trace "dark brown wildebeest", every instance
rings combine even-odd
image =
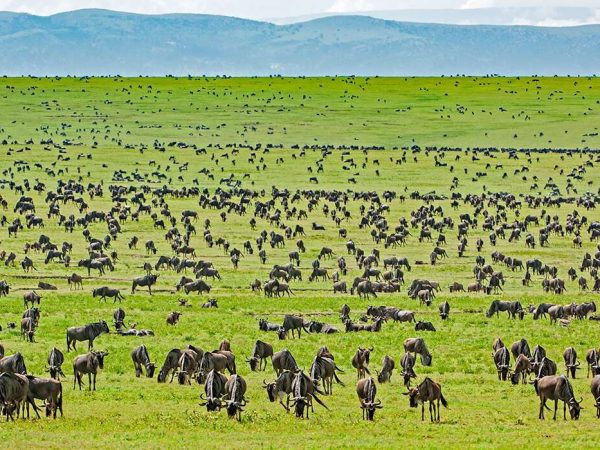
[[[293,398],[294,396],[293,404],[295,407],[295,411],[296,417],[300,418],[304,417],[304,412],[306,409],[306,418],[309,419],[309,414],[308,409],[313,407],[312,399],[314,398],[317,402],[327,409],[327,406],[317,397],[316,393],[323,394],[325,392],[320,391],[314,381],[300,369],[295,374],[293,378],[291,387]]]
[[[435,332],[436,330],[434,326],[431,322],[423,321],[419,321],[415,323],[415,331],[430,331]]]
[[[449,318],[450,309],[450,305],[446,300],[445,302],[439,305],[439,313],[442,320],[445,320]]]
[[[34,342],[34,338],[35,330],[36,326],[33,318],[29,317],[21,319],[21,335],[22,339],[26,339],[30,342]]]
[[[27,396],[27,415],[29,418],[29,406],[32,405],[37,416],[39,418],[38,408],[35,404],[36,399],[45,401],[46,413],[47,418],[52,414],[54,419],[56,419],[56,413],[58,409],[63,417],[62,402],[62,384],[59,380],[36,377],[31,375],[27,375],[29,386]]]
[[[325,394],[331,395],[332,391],[333,379],[340,385],[344,386],[344,384],[337,375],[336,370],[343,372],[335,363],[333,359],[326,357],[317,355],[314,359],[310,369],[310,377],[316,382],[323,379],[323,386]]]
[[[270,402],[275,402],[277,399],[281,405],[289,412],[289,397],[292,391],[291,387],[295,372],[286,370],[279,374],[276,380],[268,384],[265,379],[262,386],[266,389]],[[284,395],[286,398],[286,404],[283,403]]]
[[[370,354],[373,350],[373,347],[369,348],[365,348],[359,347],[356,352],[352,359],[352,365],[357,371],[357,379],[361,379],[366,377],[366,374],[370,374],[368,367],[370,359]]]
[[[381,371],[376,371],[379,383],[383,383],[391,381],[391,377],[394,369],[395,369],[395,361],[389,355],[385,355],[382,361],[382,367]]]
[[[60,380],[60,376],[66,377],[61,367],[64,362],[64,355],[60,350],[55,347],[53,347],[50,352],[47,359],[48,365],[47,371],[48,370],[52,379]]]
[[[337,333],[339,330],[335,327],[331,325],[321,322],[314,321],[310,321],[308,325],[308,330],[312,333],[317,333],[330,334]]]
[[[507,311],[509,318],[515,319],[517,316],[522,320],[524,316],[525,312],[521,304],[518,300],[512,302],[506,301],[494,300],[486,313],[486,317],[491,317],[495,314],[499,317],[499,312]]]
[[[191,349],[183,350],[179,359],[177,367],[178,375],[178,381],[180,385],[187,384],[191,384],[191,380],[194,374],[197,372],[198,368],[197,353]]]
[[[588,368],[587,373],[587,377],[589,377],[591,372],[593,377],[600,374],[599,357],[599,352],[595,349],[590,349],[586,354],[586,359]]]
[[[300,316],[289,315],[285,314],[283,322],[282,327],[285,332],[286,337],[291,329],[292,334],[292,338],[295,338],[295,333],[296,331],[300,340],[302,328],[309,334],[309,330],[305,327],[308,325]]]
[[[172,382],[176,371],[178,366],[179,359],[183,351],[179,349],[172,349],[167,355],[157,377],[157,380],[160,384],[165,382],[170,372],[172,371],[171,382]]]
[[[583,303],[577,306],[575,310],[575,314],[577,318],[582,319],[586,318],[589,313],[592,312],[596,312],[596,307],[595,302],[590,302],[588,303]]]
[[[404,341],[403,345],[405,352],[412,352],[420,355],[421,363],[425,366],[430,366],[432,362],[432,356],[428,350],[424,340],[421,338],[409,338]]]
[[[402,356],[401,363],[402,370],[401,375],[403,376],[403,380],[404,384],[407,388],[410,387],[410,378],[416,378],[416,375],[414,371],[414,366],[416,362],[416,357],[409,352],[404,352],[406,353]]]
[[[287,348],[273,354],[272,358],[272,362],[273,368],[278,376],[284,371],[286,370],[294,372],[298,370],[298,366],[291,352]]]
[[[118,330],[122,328],[124,324],[124,320],[126,315],[124,310],[121,308],[116,309],[113,314],[115,328]]]
[[[24,360],[22,354],[18,352],[13,355],[7,356],[2,356],[0,359],[0,373],[14,373],[26,375],[27,371]],[[4,348],[2,348],[2,353],[4,352]]]
[[[215,352],[208,352],[208,351],[203,354],[199,368],[199,375],[200,381],[204,381],[208,373],[213,369],[222,373],[227,369],[230,374],[235,374],[236,370],[235,359],[232,353],[223,351]]]
[[[220,410],[222,403],[221,399],[226,393],[225,386],[228,380],[226,376],[221,373],[211,369],[206,378],[205,385],[205,391],[206,397],[203,397],[203,394],[200,394],[200,399],[204,401],[200,406],[206,406],[207,411],[213,411]]]
[[[166,319],[167,326],[168,325],[172,325],[172,326],[176,325],[179,321],[179,319],[182,314],[183,313],[175,311],[170,313],[169,313]]]
[[[256,340],[252,353],[252,357],[247,359],[247,363],[248,362],[252,371],[256,371],[257,370],[261,371],[266,369],[267,363],[267,358],[273,358],[273,346],[260,340]]]
[[[577,359],[577,353],[573,347],[569,347],[564,350],[563,356],[565,363],[566,369],[566,373],[567,379],[570,375],[572,378],[576,378],[576,372],[580,367],[580,363]]]
[[[245,398],[247,387],[246,381],[239,375],[233,374],[225,384],[225,394],[223,398],[225,402],[228,416],[230,418],[236,417],[241,422],[241,413],[243,412],[243,408],[247,402]]]
[[[158,274],[148,274],[141,277],[137,277],[133,279],[131,293],[134,294],[137,287],[143,287],[147,286],[150,295],[152,295],[151,288],[155,283],[156,285],[157,280],[160,275]]]
[[[142,344],[131,351],[131,356],[134,366],[136,377],[140,377],[143,371],[141,367],[144,367],[148,378],[153,378],[155,370],[155,364],[150,361],[149,355],[146,346]]]
[[[544,377],[544,376],[555,375],[557,371],[557,366],[555,362],[545,356],[540,362],[536,377],[537,379]]]
[[[189,294],[191,292],[197,292],[201,295],[203,292],[210,293],[211,287],[207,283],[200,279],[184,284],[183,287],[185,294]]]
[[[492,348],[494,353],[499,349],[505,346],[501,339],[500,338],[496,338],[493,343]]]
[[[594,405],[596,409],[596,417],[600,419],[600,375],[595,375],[592,380],[591,383],[591,392],[593,396],[594,400]]]
[[[556,416],[559,400],[563,401],[563,412],[564,420],[566,420],[566,408],[569,407],[571,419],[576,420],[579,418],[581,408],[580,404],[581,400],[579,402],[575,399],[572,387],[568,379],[563,375],[558,376],[554,375],[550,375],[537,379],[533,382],[536,393],[540,398],[539,419],[545,419],[544,414],[544,408],[549,409],[546,405],[546,400],[554,400],[555,404],[553,420],[556,420]]]
[[[495,364],[497,368],[498,375],[498,379],[502,381],[506,381],[510,370],[510,353],[506,347],[501,347],[493,354]]]
[[[516,360],[520,354],[522,354],[529,358],[531,358],[531,353],[529,345],[526,339],[523,338],[518,341],[512,344],[511,348],[511,352],[513,356]]]
[[[92,382],[93,384],[93,390],[96,391],[96,378],[99,371],[104,369],[104,359],[108,354],[108,352],[98,351],[90,351],[89,353],[82,355],[76,357],[73,364],[74,378],[73,388],[75,389],[77,383],[78,383],[80,391],[82,386],[82,378],[84,374],[88,373],[89,390],[92,390]]]
[[[204,308],[208,309],[209,308],[218,308],[218,304],[216,299],[212,298],[213,299],[209,299],[207,302],[203,303],[201,307]]]
[[[380,400],[376,402],[376,394],[377,390],[375,382],[372,377],[369,377],[358,381],[356,391],[361,405],[363,420],[374,421],[375,410],[383,408]]]
[[[528,357],[522,354],[520,354],[517,358],[515,362],[515,367],[512,375],[511,376],[511,381],[514,385],[518,384],[520,378],[522,379],[522,383],[525,384],[527,375],[531,372],[531,365],[530,361]]]
[[[74,273],[68,277],[67,280],[70,289],[83,289],[82,284],[83,278],[79,275]]]
[[[448,404],[442,393],[440,384],[435,382],[427,377],[424,381],[415,388],[409,388],[407,392],[402,395],[409,395],[410,407],[417,408],[419,401],[422,406],[422,421],[424,421],[424,403],[429,402],[430,421],[440,421],[440,403],[447,408]]]
[[[67,329],[66,337],[67,343],[67,352],[71,349],[76,350],[75,346],[77,341],[88,341],[88,350],[92,350],[94,340],[103,333],[109,333],[109,329],[107,324],[103,319],[101,321],[78,327],[71,327]]]
[[[36,303],[40,306],[41,296],[34,291],[31,291],[23,295],[24,305],[25,309],[29,308],[30,303],[32,308]]]
[[[531,363],[531,370],[532,372],[537,374],[538,373],[541,362],[546,355],[546,351],[542,346],[538,345],[537,344],[534,348],[532,355],[529,359]]]
[[[108,286],[104,286],[96,289],[93,289],[92,294],[93,297],[100,297],[99,300],[102,301],[102,300],[106,301],[106,298],[113,298],[113,302],[114,304],[117,300],[121,301],[125,299],[121,294],[119,289],[115,289],[107,287]]]
[[[22,403],[27,401],[27,395],[29,388],[29,380],[25,375],[9,372],[5,372],[0,374],[0,402],[6,415],[6,420],[14,420],[12,415],[16,410],[18,418]]]

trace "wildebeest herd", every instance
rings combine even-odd
[[[333,415],[351,383],[355,417],[371,421],[407,409],[392,399],[392,392],[408,396],[405,406],[421,408],[421,420],[441,421],[440,408],[461,404],[465,396],[453,377],[492,376],[495,367],[500,381],[510,380],[533,417],[538,395],[540,420],[549,402],[563,403],[563,417],[585,417],[585,404],[600,417],[600,370],[598,366],[596,296],[600,290],[600,219],[594,212],[600,199],[593,183],[600,160],[595,152],[404,147],[393,150],[359,146],[300,145],[287,147],[260,145],[199,146],[193,143],[161,141],[124,148],[135,161],[113,160],[93,146],[80,146],[56,136],[29,143],[8,140],[0,146],[12,163],[0,166],[0,301],[2,305],[0,400],[7,421],[32,407],[39,417],[40,403],[48,416],[70,416],[69,404],[85,404],[78,391],[133,384],[140,392],[155,377],[161,389],[195,389],[186,405],[211,415],[225,408],[228,416],[244,422],[245,410],[259,415],[279,405],[301,419],[324,410]],[[489,344],[495,337],[519,334],[539,343],[532,352],[525,337],[507,349],[498,338],[490,361]],[[585,356],[593,401],[585,398],[577,380]],[[488,368],[484,371],[464,370],[465,355]],[[556,332],[562,346],[541,338],[537,330]],[[68,379],[64,412],[62,380]],[[78,355],[78,342],[88,352]],[[290,179],[281,178],[289,167]]]

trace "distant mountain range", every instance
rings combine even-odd
[[[0,74],[13,75],[178,75],[223,74],[235,76],[268,75],[326,75],[345,74],[390,76],[394,75],[491,74],[515,75],[600,74],[600,25],[569,27],[494,26],[486,25],[469,26],[399,22],[363,16],[335,16],[284,25],[220,16],[184,14],[160,15],[142,15],[101,10],[81,10],[44,17],[15,13],[0,13]]]

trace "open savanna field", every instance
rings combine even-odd
[[[47,376],[47,355],[53,346],[65,353],[63,388],[64,417],[0,422],[4,442],[10,447],[124,446],[153,447],[400,447],[593,447],[600,437],[585,359],[586,350],[600,347],[599,321],[568,318],[563,327],[527,313],[523,320],[508,319],[506,312],[487,319],[485,312],[493,300],[519,300],[522,305],[588,303],[598,298],[591,272],[579,270],[585,254],[599,251],[587,228],[600,216],[577,202],[598,203],[599,156],[600,82],[597,78],[460,78],[254,78],[109,78],[0,78],[0,198],[6,201],[5,222],[0,228],[0,251],[16,254],[15,266],[0,261],[0,279],[10,284],[10,294],[0,298],[0,340],[6,355],[23,354],[29,375]],[[158,371],[170,349],[193,345],[212,352],[224,338],[230,341],[240,375],[248,382],[247,403],[240,422],[200,406],[201,384],[182,385],[135,376],[130,351],[144,343]],[[538,420],[539,400],[532,385],[499,381],[492,356],[492,341],[499,336],[507,346],[524,337],[531,347],[542,345],[564,374],[563,350],[575,347],[582,365],[571,385],[583,408],[579,421],[562,421],[562,402],[556,423],[547,410],[545,422]],[[319,347],[327,345],[343,373],[338,374],[346,386],[334,385],[332,396],[319,396],[330,410],[316,404],[307,421],[269,401],[262,382],[276,379],[270,361],[265,372],[252,372],[246,362],[257,339],[291,351],[300,368],[308,372]],[[349,271],[340,278],[350,285],[364,271],[345,247],[349,239],[368,256],[376,248],[382,257],[406,257],[411,265],[399,293],[377,293],[377,298],[361,299],[355,294],[333,293],[332,282],[307,280],[323,246],[333,249],[334,258],[320,260],[330,276],[338,269],[337,258],[344,256]],[[222,279],[208,279],[210,294],[178,293],[175,288],[182,275],[193,278],[195,273],[153,268],[159,256],[176,256],[164,233],[171,228],[165,209],[176,219],[175,228],[185,235],[182,210],[198,212],[189,246],[195,249],[195,260],[211,261]],[[439,382],[450,407],[441,409],[441,422],[421,421],[421,408],[410,408],[400,373],[405,338],[424,337],[434,362],[425,368],[417,357],[413,387],[427,377]],[[73,388],[72,358],[87,351],[86,342],[78,343],[77,352],[66,353],[66,328],[103,320],[112,331],[97,338],[93,348],[109,352],[95,392]],[[390,383],[376,384],[383,409],[377,411],[374,422],[363,422],[351,360],[358,347],[373,347],[369,369],[375,378],[385,354],[397,361]],[[110,212],[125,213],[119,233],[102,252],[118,252],[114,271],[88,273],[78,262],[89,257],[84,227],[92,238],[103,239],[109,232],[106,220],[76,224],[72,233],[59,223],[59,215],[80,219],[92,211]],[[385,305],[413,311],[417,319],[434,323],[437,332],[415,331],[414,323],[384,322],[380,333],[345,333],[339,315],[342,304],[350,305],[350,318],[357,323],[369,305]],[[285,265],[299,238],[307,248],[300,256],[301,280],[289,281],[292,296],[268,297],[249,288],[255,278],[265,283],[274,264]],[[493,251],[524,261],[536,258],[557,270],[567,289],[562,295],[542,291],[543,275],[533,274],[530,286],[521,284],[525,272],[491,260]],[[302,333],[302,339],[279,340],[274,332],[259,331],[258,319],[281,323],[286,313],[337,326],[336,334]],[[423,206],[437,208],[434,223],[450,217],[455,225],[443,229],[448,257],[429,263],[439,232],[429,226],[434,240],[419,242],[420,221],[411,227],[412,213]],[[467,286],[475,281],[473,270],[478,254],[507,280],[498,294],[448,292],[453,281]],[[371,239],[375,224],[360,228],[360,221],[372,208],[385,218],[391,235],[404,217],[408,222],[406,244],[393,247]],[[41,315],[33,344],[20,337],[23,295],[34,289],[41,295]],[[499,239],[494,247],[483,225],[486,215],[498,219],[494,229],[531,216],[539,217],[518,240]],[[575,210],[588,221],[580,226],[582,247],[573,246],[574,233],[549,233],[548,245],[540,246],[539,231],[546,226],[547,214],[564,228]],[[25,251],[25,246],[38,241],[42,233],[60,248],[63,242],[73,243],[70,266],[57,262],[45,263],[45,252]],[[262,231],[280,233],[301,225],[307,234],[285,239],[285,247],[274,248],[265,240],[266,264],[260,262],[256,240]],[[416,278],[437,281],[440,287],[430,307],[408,296],[407,289]],[[203,234],[208,218],[213,242],[221,238],[240,251],[249,240],[255,252],[242,254],[237,270],[221,245],[208,246]],[[125,324],[153,330],[154,336],[121,336],[114,331],[113,311],[120,306],[126,313]],[[45,226],[28,228],[26,215],[14,209],[21,196],[29,197]],[[144,287],[131,294],[132,278],[144,275],[146,262],[160,275],[151,294]],[[478,219],[468,230],[466,252],[457,256],[459,215]],[[103,286],[119,289],[125,298],[121,304],[92,297],[92,289]],[[566,272],[573,266],[591,288],[582,292]],[[82,290],[71,290],[66,278],[74,272],[84,277]],[[449,320],[441,321],[437,306],[447,300],[451,308]],[[72,191],[74,200],[53,202],[47,195]],[[175,310],[183,313],[177,326],[166,325],[166,316]],[[9,237],[8,226],[19,217],[24,227]],[[478,208],[463,200],[469,194],[485,198]],[[37,269],[25,273],[20,264],[27,255]],[[125,187],[120,202],[110,197],[115,187]],[[153,240],[158,253],[147,254],[143,243]],[[155,228],[151,213],[166,222],[166,229]],[[210,297],[218,300],[218,308],[200,308]],[[255,216],[256,204],[265,204],[269,214]],[[535,236],[535,249],[525,246],[527,232]],[[40,291],[39,281],[55,285],[58,290]],[[337,226],[331,213],[350,215]],[[140,204],[152,207],[132,220]],[[127,246],[134,235],[140,239],[136,249]],[[480,252],[475,248],[478,237],[485,242]],[[47,217],[52,204],[60,214]],[[280,222],[268,219],[280,210]],[[508,206],[506,193],[516,196]],[[191,307],[178,305],[186,297]],[[325,230],[312,230],[313,222]]]

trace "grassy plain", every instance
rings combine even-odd
[[[100,303],[90,295],[91,288],[105,284],[123,289],[126,320],[156,331],[153,338],[122,337],[113,333],[98,338],[95,348],[110,351],[95,394],[72,389],[71,354],[66,355],[64,388],[65,418],[0,424],[6,444],[12,447],[43,446],[233,447],[459,447],[592,447],[600,436],[584,369],[573,385],[577,396],[584,396],[582,419],[578,422],[538,421],[538,402],[532,387],[498,382],[491,356],[491,341],[499,335],[507,345],[522,337],[544,346],[563,371],[562,350],[573,345],[582,358],[588,348],[599,346],[597,322],[576,320],[567,329],[530,318],[513,322],[504,317],[487,319],[483,313],[493,298],[521,300],[525,305],[548,301],[564,303],[590,301],[597,295],[579,292],[575,283],[567,282],[567,293],[560,297],[542,293],[540,276],[525,290],[520,283],[521,273],[498,266],[508,277],[504,293],[492,297],[479,294],[449,294],[447,287],[452,281],[471,282],[477,236],[486,240],[482,253],[490,263],[493,249],[481,228],[470,233],[466,257],[457,257],[455,231],[446,231],[449,257],[436,266],[414,266],[405,279],[430,278],[444,286],[431,308],[422,308],[402,291],[367,302],[348,295],[332,295],[329,282],[307,282],[310,264],[324,245],[333,248],[337,256],[345,254],[345,239],[339,238],[335,225],[318,208],[305,220],[285,220],[288,225],[302,224],[307,232],[301,263],[305,281],[292,283],[294,297],[273,299],[249,292],[250,281],[266,278],[273,263],[288,263],[287,252],[296,249],[292,238],[282,250],[267,248],[268,262],[262,267],[256,254],[244,256],[237,272],[221,249],[207,247],[201,236],[203,219],[211,218],[213,237],[225,237],[235,248],[274,227],[259,218],[256,232],[248,226],[252,212],[240,217],[232,213],[221,223],[218,210],[200,209],[196,199],[168,198],[167,202],[176,218],[184,208],[199,210],[198,235],[191,239],[200,259],[212,260],[224,279],[211,283],[220,308],[207,311],[199,307],[204,298],[190,297],[192,308],[178,308],[174,286],[180,275],[162,270],[155,295],[128,292],[131,278],[142,274],[142,264],[158,258],[126,247],[130,236],[155,240],[159,255],[172,252],[147,215],[138,222],[127,221],[113,246],[120,255],[116,270],[101,278],[85,279],[83,292],[70,292],[64,277],[81,269],[43,263],[43,255],[32,255],[38,271],[30,275],[0,263],[0,276],[14,287],[9,297],[0,299],[0,324],[18,320],[23,309],[21,295],[42,280],[57,284],[59,291],[43,293],[42,316],[35,344],[24,343],[16,331],[1,331],[0,340],[9,353],[23,352],[30,372],[43,375],[47,353],[53,345],[65,350],[65,328],[103,318],[109,320],[115,305]],[[104,184],[105,196],[91,200],[83,194],[91,209],[110,209],[109,184],[183,187],[197,184],[213,193],[222,177],[234,176],[246,188],[269,193],[271,188],[371,191],[435,192],[449,196],[452,177],[459,177],[458,193],[509,192],[516,194],[552,195],[546,183],[551,177],[563,197],[598,191],[596,154],[587,153],[519,155],[517,161],[500,152],[472,160],[473,152],[410,152],[401,149],[414,144],[459,147],[574,148],[597,147],[599,82],[596,78],[522,79],[179,79],[0,79],[0,146],[1,178],[21,183],[38,179],[54,190],[59,179]],[[225,413],[213,414],[198,406],[201,386],[159,385],[155,380],[135,378],[128,352],[143,341],[159,366],[170,349],[193,343],[209,351],[225,338],[230,339],[240,373],[247,378],[249,403],[241,423],[227,420]],[[450,408],[442,411],[439,425],[420,421],[420,410],[410,410],[397,369],[390,384],[378,386],[383,406],[374,423],[363,423],[354,387],[355,377],[350,360],[358,345],[373,345],[372,370],[387,353],[399,363],[404,338],[424,336],[433,355],[433,367],[415,366],[420,380],[426,375],[442,383]],[[298,420],[267,399],[261,380],[273,378],[273,371],[252,373],[244,362],[257,338],[291,350],[302,367],[308,369],[319,346],[327,344],[344,370],[345,387],[335,386],[333,396],[323,398],[331,412],[317,406],[310,420]],[[258,317],[279,321],[289,311],[340,326],[338,311],[347,302],[355,319],[371,304],[386,304],[414,310],[418,318],[434,322],[437,333],[416,333],[411,325],[387,323],[380,334],[311,335],[283,342],[258,330]],[[550,236],[550,247],[527,249],[523,240],[512,243],[500,240],[496,250],[523,259],[537,257],[558,267],[562,279],[570,266],[578,267],[584,252],[596,252],[585,232],[583,249],[573,250],[570,236]],[[44,233],[56,242],[74,242],[73,262],[86,256],[86,244],[79,227],[71,236],[46,215],[45,193],[29,192],[47,226],[42,230],[26,230],[10,239],[5,228],[0,231],[0,249],[23,255],[23,245]],[[358,229],[359,201],[348,203],[353,218],[343,225],[360,249],[381,248],[383,256],[397,255],[427,261],[433,244],[420,244],[413,235],[406,246],[388,250],[374,244],[367,231]],[[324,158],[321,151],[292,149],[293,144],[386,146],[386,150],[350,151],[358,167],[347,172],[339,149]],[[387,218],[392,227],[423,202],[391,200]],[[9,203],[6,217],[11,221],[17,194],[2,183],[0,193]],[[249,163],[250,150],[241,148],[235,157],[227,144],[260,145],[255,163]],[[448,299],[453,309],[448,323],[438,320],[436,304]],[[474,213],[469,205],[452,211],[449,200],[435,201],[456,221],[460,212]],[[164,317],[172,310],[184,311],[180,325],[167,328]],[[576,192],[567,189],[567,174],[589,162],[581,179],[570,179]],[[546,208],[563,222],[575,205]],[[315,169],[321,159],[324,171],[318,174],[319,185],[309,184],[308,166]],[[144,181],[114,181],[116,171],[143,176]],[[348,255],[348,281],[361,274],[355,261]],[[98,223],[89,227],[93,237],[104,237],[107,226]],[[169,142],[181,142],[207,150],[198,155],[193,148],[168,147]],[[61,206],[61,214],[79,214],[72,203]],[[325,224],[325,232],[309,231],[312,221]],[[577,208],[591,220],[598,220],[597,213]],[[263,152],[267,144],[282,144],[282,148]],[[214,181],[198,171],[207,167],[214,175]],[[541,213],[523,206],[521,216]],[[63,151],[39,141],[51,138]],[[19,170],[18,160],[29,162],[29,170]],[[448,165],[435,166],[436,156]],[[323,264],[333,270],[335,259]],[[529,173],[514,172],[529,165]],[[188,171],[177,169],[187,161]],[[295,206],[306,209],[305,199]],[[516,217],[508,210],[509,223]],[[406,154],[406,162],[395,165]]]

